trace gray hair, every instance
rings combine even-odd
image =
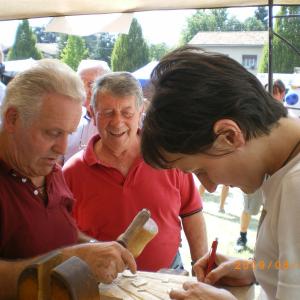
[[[138,80],[131,74],[127,72],[113,72],[104,75],[98,78],[93,85],[93,89],[91,103],[93,110],[96,108],[97,94],[106,92],[110,93],[115,96],[135,96],[136,100],[136,107],[139,108],[143,105],[143,94],[141,86]]]
[[[67,65],[55,59],[44,59],[39,61],[32,67],[18,74],[8,85],[6,90],[6,94],[3,100],[1,111],[2,120],[4,120],[4,116],[8,108],[13,106],[17,109],[23,122],[27,124],[29,120],[33,119],[40,109],[44,100],[44,96],[50,93],[55,93],[66,96],[74,101],[82,103],[85,97],[85,92],[83,84],[78,75]]]

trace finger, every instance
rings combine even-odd
[[[220,264],[217,268],[213,269],[205,278],[204,282],[210,284],[214,284],[220,280],[224,277],[228,275],[231,271],[231,266],[229,269],[230,264],[227,262],[223,262],[225,263]]]
[[[193,269],[198,280],[199,281],[204,281],[206,269],[207,268],[207,264],[209,256],[209,253],[207,253],[194,264]]]
[[[169,294],[169,295],[171,299],[184,300],[186,297],[187,296],[185,291],[175,290],[171,290]]]
[[[190,289],[192,287],[197,284],[197,283],[189,281],[185,282],[183,284],[183,289],[186,290]]]
[[[121,256],[125,265],[127,265],[130,270],[132,273],[136,273],[137,269],[137,266],[135,260],[132,255],[127,249],[123,248],[121,251]]]

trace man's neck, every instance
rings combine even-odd
[[[137,139],[130,145],[125,149],[112,149],[102,143],[101,138],[94,146],[94,150],[97,157],[100,161],[107,165],[117,169],[125,176],[128,174],[130,168],[136,159],[140,154],[140,139],[137,135]]]

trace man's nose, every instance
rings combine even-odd
[[[114,114],[111,119],[111,125],[116,126],[122,123],[123,123],[123,117],[121,113],[117,112],[115,113]]]
[[[52,148],[54,152],[60,155],[66,154],[65,153],[67,148],[68,140],[68,135],[66,134],[56,139],[55,143]]]

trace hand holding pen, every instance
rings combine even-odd
[[[212,243],[211,249],[210,250],[208,259],[207,266],[205,274],[205,278],[206,277],[208,273],[209,274],[216,265],[216,261],[215,263],[216,258],[216,254],[218,243],[218,239],[216,238]]]

